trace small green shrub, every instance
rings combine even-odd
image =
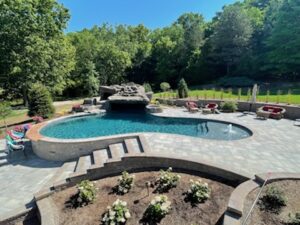
[[[221,107],[222,110],[228,112],[235,112],[238,108],[237,103],[235,102],[228,101],[226,102],[222,102],[220,107]]]
[[[187,98],[188,96],[188,87],[184,79],[183,78],[179,81],[178,86],[178,97],[181,98]]]
[[[207,183],[202,183],[202,181],[200,179],[196,181],[192,180],[190,180],[191,185],[189,190],[187,192],[187,200],[188,200],[193,204],[201,203],[206,201],[210,196],[211,191]]]
[[[128,208],[127,207],[127,203],[118,199],[112,205],[107,207],[108,211],[103,215],[102,222],[102,224],[107,225],[120,225],[125,224],[127,220],[131,217],[131,215]]]
[[[160,174],[155,183],[157,186],[157,187],[156,191],[161,192],[159,193],[165,192],[174,187],[176,187],[181,177],[179,176],[181,175],[174,174],[172,173],[172,169],[171,167],[166,170],[167,171],[162,170],[161,169]]]
[[[260,198],[260,209],[270,211],[274,213],[279,213],[282,207],[285,206],[287,201],[285,197],[283,192],[281,190],[274,186],[269,186],[267,189],[266,194]]]
[[[171,203],[172,202],[168,201],[168,197],[164,195],[159,195],[161,196],[156,196],[151,202],[145,212],[144,215],[143,219],[146,221],[156,222],[155,223],[155,224],[161,221],[161,219],[167,215],[171,209]]]
[[[122,174],[122,176],[118,178],[118,185],[116,187],[116,192],[120,194],[125,194],[129,192],[129,191],[132,187],[134,183],[134,179],[135,177],[134,175],[130,175],[128,172],[124,171]]]
[[[161,90],[164,92],[168,91],[168,89],[169,91],[171,87],[169,83],[165,82],[162,82],[160,85]]]
[[[28,96],[29,105],[28,107],[29,111],[28,112],[28,116],[32,117],[35,116],[42,116],[40,117],[46,118],[50,117],[54,114],[55,110],[50,93],[45,86],[39,83],[34,83],[29,91]]]
[[[287,225],[300,225],[300,213],[293,214],[291,213],[290,212],[288,220],[284,223]]]
[[[76,195],[72,197],[71,202],[72,202],[72,206],[76,208],[79,207],[81,207],[87,205],[91,203],[95,200],[96,196],[96,188],[93,182],[87,180],[83,180],[85,181],[81,181],[77,186],[77,189],[78,191]]]
[[[150,84],[148,83],[144,83],[143,86],[145,90],[145,92],[152,92],[152,88]]]

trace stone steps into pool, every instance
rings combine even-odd
[[[121,161],[123,157],[132,155],[133,156],[146,153],[149,149],[149,146],[143,135],[139,135],[135,137],[126,138],[118,143],[109,145],[108,148],[94,150],[91,154],[79,157],[78,160],[66,162],[58,169],[56,173],[51,180],[47,185],[54,189],[64,187],[66,184],[66,180],[71,177],[81,176],[83,174],[87,173],[89,169],[104,167],[108,164],[116,162]]]
[[[75,170],[76,173],[83,172],[87,170],[92,164],[92,160],[91,155],[85,155],[87,156],[82,156],[78,159],[77,164]]]
[[[117,143],[119,144],[115,144],[109,145],[109,154],[110,156],[108,161],[120,161],[122,157],[123,157],[125,153],[124,144],[122,143]]]
[[[101,166],[103,166],[105,162],[106,162],[109,157],[108,154],[107,149],[102,149],[100,150],[95,150],[93,153],[94,165]]]

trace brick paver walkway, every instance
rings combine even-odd
[[[270,119],[268,120],[259,120],[249,115],[243,117],[241,113],[212,115],[201,115],[200,113],[190,114],[184,109],[173,109],[165,109],[161,116],[188,117],[207,118],[212,119],[223,120],[244,125],[253,131],[254,135],[246,139],[234,141],[229,141],[209,140],[201,138],[155,133],[146,133],[145,135],[154,153],[159,153],[168,156],[199,158],[204,161],[230,169],[248,176],[252,176],[257,173],[273,171],[271,172],[300,172],[300,127],[293,126],[293,121],[283,119],[279,121]],[[6,215],[11,210],[15,210],[26,205],[29,206],[34,194],[44,186],[52,177],[61,163],[45,161],[33,155],[27,160],[20,160],[8,165],[0,167],[0,218]],[[4,141],[0,141],[0,151],[5,145]]]
[[[168,155],[186,156],[193,157],[199,157],[203,160],[216,165],[220,165],[237,172],[250,176],[258,173],[271,172],[300,172],[300,127],[294,126],[294,121],[284,119],[280,120],[272,120],[274,119],[262,120],[258,119],[254,116],[248,115],[245,116],[241,113],[226,113],[210,115],[203,115],[199,113],[192,114],[183,109],[165,109],[161,116],[187,117],[204,118],[221,120],[240,124],[252,130],[253,136],[245,139],[234,141],[228,141],[212,140],[183,136],[153,133],[145,135],[152,147],[152,151],[162,153]]]

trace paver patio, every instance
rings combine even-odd
[[[182,108],[168,108],[159,116],[189,117],[206,118],[226,121],[243,125],[251,129],[254,133],[252,137],[235,141],[227,141],[211,140],[200,138],[158,133],[144,133],[151,147],[151,151],[168,156],[174,155],[178,157],[191,157],[200,158],[209,163],[222,166],[236,172],[241,173],[250,177],[257,173],[268,172],[300,172],[300,127],[293,126],[294,122],[290,120],[260,120],[250,115],[245,116],[241,113],[236,113],[213,115],[202,115],[199,113],[191,114]],[[32,201],[33,194],[39,190],[50,180],[62,163],[43,160],[35,156],[31,156],[29,160],[20,160],[8,165],[0,167],[0,200],[1,204],[0,213],[0,219],[10,211],[18,208],[23,207]],[[4,148],[5,144],[3,140],[0,143],[0,150]]]

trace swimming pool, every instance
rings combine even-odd
[[[130,133],[147,132],[155,132],[184,135],[209,139],[222,140],[236,140],[246,138],[252,135],[251,131],[244,127],[228,123],[209,120],[186,118],[175,118],[154,116],[147,113],[135,112],[130,112],[122,113],[113,112],[100,115],[92,115],[67,118],[50,123],[41,129],[40,133],[44,136],[62,139],[79,139],[113,135]]]

